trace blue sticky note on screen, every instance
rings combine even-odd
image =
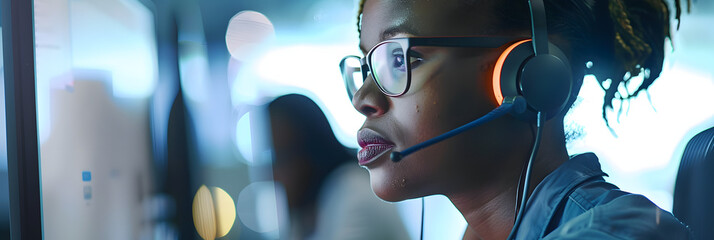
[[[82,174],[82,179],[84,182],[88,182],[91,181],[91,172],[89,171],[83,171]]]

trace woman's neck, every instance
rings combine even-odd
[[[521,199],[516,199],[518,187],[520,167],[512,170],[519,173],[500,175],[505,177],[481,188],[471,188],[457,193],[447,194],[447,196],[464,217],[468,224],[464,239],[506,239],[514,225],[516,210],[516,204]],[[538,184],[548,175],[568,159],[562,127],[562,123],[551,123],[547,124],[537,156],[533,164],[528,193],[530,195]],[[547,131],[550,124],[554,127],[560,124],[560,132],[556,127],[555,131]]]
[[[496,188],[477,192],[473,191],[449,195],[448,197],[465,218],[468,224],[466,233],[463,239],[506,239],[514,222],[516,190],[515,186],[504,189],[500,189]]]

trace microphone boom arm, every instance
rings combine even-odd
[[[400,152],[394,151],[390,154],[390,157],[393,162],[398,162],[403,158],[417,151],[437,143],[466,131],[470,129],[481,125],[500,117],[512,111],[519,113],[525,111],[526,103],[522,97],[506,97],[501,105],[485,115],[471,122],[450,131],[408,148]]]

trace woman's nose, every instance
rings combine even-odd
[[[380,91],[370,73],[366,79],[363,85],[354,95],[352,101],[354,108],[359,112],[368,118],[375,118],[380,116],[387,112],[389,107],[388,97]]]

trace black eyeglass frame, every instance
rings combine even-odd
[[[461,47],[484,48],[498,48],[507,44],[526,39],[531,37],[506,37],[484,36],[469,36],[465,37],[457,36],[450,36],[446,37],[419,37],[397,38],[386,40],[379,43],[372,47],[365,57],[361,57],[350,55],[343,58],[340,63],[340,67],[346,86],[348,95],[351,101],[355,92],[358,90],[353,82],[348,79],[346,74],[351,75],[359,69],[355,67],[348,69],[344,68],[348,58],[359,58],[361,66],[359,70],[362,72],[363,82],[366,80],[372,68],[372,55],[375,49],[382,45],[390,43],[395,43],[400,44],[405,57],[407,73],[407,82],[404,90],[398,93],[392,93],[386,90],[379,81],[379,77],[373,74],[373,78],[380,91],[386,95],[392,97],[398,97],[407,93],[411,84],[411,58],[410,49],[417,46],[440,47]]]

